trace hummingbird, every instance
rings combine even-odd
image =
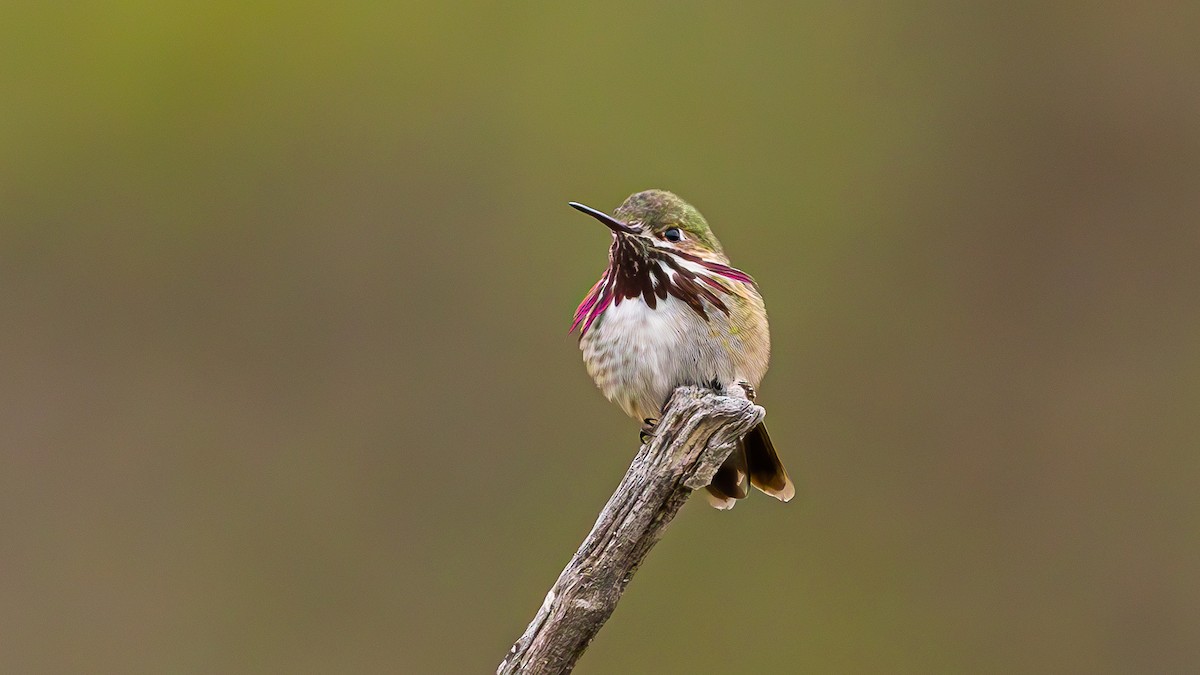
[[[770,342],[766,311],[755,281],[746,273],[733,267],[700,211],[669,191],[647,190],[630,195],[612,215],[573,201],[569,205],[607,225],[612,235],[607,268],[579,305],[569,332],[577,330],[585,367],[605,397],[642,424],[643,441],[651,433],[670,395],[678,386],[695,385],[721,390],[740,385],[752,400],[769,364]],[[729,509],[748,494],[747,483],[786,503],[796,492],[763,424],[758,424],[741,440],[706,488],[709,502],[718,509]]]

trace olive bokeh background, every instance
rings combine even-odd
[[[577,673],[1179,672],[1200,669],[1200,79],[1200,13],[1194,3],[555,3],[77,3],[13,4],[0,12],[0,671],[63,673],[491,672],[530,618],[633,456],[638,429],[592,387],[567,328],[573,309],[605,265],[607,231],[565,205],[572,199],[610,210],[631,192],[655,186],[677,191],[706,214],[736,264],[757,277],[771,315],[775,352],[759,397],[802,496],[785,506],[756,494],[726,514],[691,501],[645,564]]]

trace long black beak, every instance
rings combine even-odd
[[[601,211],[576,202],[569,202],[570,206],[599,220],[615,232],[620,232],[628,234],[635,234],[640,231],[616,219]]]

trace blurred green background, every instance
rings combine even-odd
[[[565,205],[573,199],[610,210],[631,192],[655,186],[680,192],[709,218],[735,263],[759,280],[772,320],[775,354],[759,398],[803,496],[786,507],[757,494],[725,514],[692,500],[651,555],[576,672],[1067,673],[1185,672],[1200,669],[1200,54],[1198,6],[1115,3],[427,3],[78,2],[4,5],[0,18],[0,672],[57,673],[490,673],[533,614],[635,453],[637,428],[593,388],[567,327],[576,304],[605,266],[607,231]]]

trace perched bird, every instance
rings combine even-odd
[[[631,195],[612,215],[572,201],[569,205],[599,220],[613,232],[608,266],[576,310],[571,331],[578,329],[585,366],[603,394],[629,415],[644,423],[643,434],[651,433],[670,394],[681,385],[699,385],[721,389],[742,384],[752,398],[768,367],[770,343],[765,307],[753,278],[732,266],[705,219],[694,207],[668,191],[648,190]],[[718,509],[728,509],[748,494],[747,483],[785,502],[794,497],[794,487],[777,455],[765,426],[760,423],[743,439],[715,475],[707,489],[709,501]]]

